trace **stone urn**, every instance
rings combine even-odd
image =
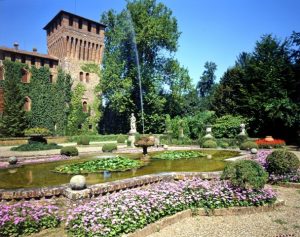
[[[274,141],[273,137],[271,136],[266,136],[265,141],[272,142],[270,141]]]
[[[147,137],[142,137],[138,140],[136,141],[134,145],[137,147],[142,147],[143,149],[143,154],[144,156],[148,154],[147,149],[148,147],[153,146],[154,146],[155,140],[154,136],[149,136]]]

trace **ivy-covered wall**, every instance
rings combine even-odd
[[[67,134],[70,135],[74,135],[82,133],[87,131],[86,124],[89,113],[87,113],[83,112],[82,103],[82,98],[84,94],[85,90],[84,84],[80,83],[78,84],[77,84],[73,91],[71,99],[70,112],[68,120],[67,130]]]
[[[65,74],[60,68],[58,71],[58,75],[57,80],[54,84],[50,82],[50,72],[48,67],[42,67],[38,69],[33,66],[31,70],[32,72],[31,83],[29,89],[29,96],[31,99],[32,105],[31,110],[29,113],[29,127],[41,127],[48,128],[53,134],[60,135],[66,135],[67,120],[69,111],[69,105],[71,97],[71,88],[72,82],[69,74]]]
[[[65,73],[59,68],[56,83],[50,83],[50,71],[48,67],[42,67],[38,68],[34,67],[29,68],[26,64],[4,60],[5,80],[1,81],[0,85],[4,90],[4,111],[0,119],[0,136],[10,137],[13,136],[22,136],[24,129],[28,128],[39,127],[49,128],[53,135],[74,135],[81,132],[78,128],[79,125],[88,124],[88,113],[83,113],[81,99],[85,90],[83,85],[78,84],[73,93],[71,89],[72,81],[70,75]],[[30,83],[21,83],[22,76],[21,71],[23,67],[30,71],[31,75]],[[24,104],[26,95],[31,99],[31,109],[28,113],[24,111]]]
[[[25,100],[25,97],[28,92],[28,88],[26,84],[21,83],[22,74],[21,72],[22,68],[28,69],[27,65],[17,62],[12,62],[4,59],[4,76],[5,80],[1,81],[0,85],[4,90],[4,110],[0,120],[0,136],[6,136],[4,137],[15,136],[22,136],[24,132],[28,125],[28,121],[26,117],[26,114],[23,108]]]

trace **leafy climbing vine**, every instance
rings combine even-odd
[[[85,64],[82,66],[82,70],[89,73],[93,73],[97,75],[99,79],[99,81],[97,85],[94,89],[94,100],[92,105],[91,106],[92,113],[91,114],[88,118],[86,123],[84,129],[86,129],[85,127],[89,125],[92,125],[92,130],[89,131],[95,133],[97,132],[97,126],[102,116],[101,109],[102,100],[101,99],[101,88],[100,84],[101,80],[101,73],[100,66],[96,64],[92,63],[87,63],[89,64]]]
[[[80,83],[75,86],[75,87],[73,91],[71,99],[70,112],[68,119],[67,132],[68,135],[74,135],[79,133],[83,131],[84,130],[85,132],[85,129],[81,130],[81,126],[85,123],[88,116],[88,113],[83,112],[82,103],[82,98],[84,94],[85,90],[84,84]]]

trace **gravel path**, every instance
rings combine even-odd
[[[277,209],[277,210],[270,212],[236,216],[223,216],[219,217],[211,216],[199,216],[183,219],[183,220],[165,228],[160,231],[147,237],[202,237],[206,236],[223,237],[259,237],[263,236],[268,237],[273,237],[277,236],[284,237],[288,236],[299,237],[300,235],[300,189],[277,187],[273,187],[278,190],[279,198],[286,201],[286,205]]]

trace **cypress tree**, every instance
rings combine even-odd
[[[4,95],[4,109],[0,123],[0,135],[6,137],[11,137],[22,136],[24,130],[27,126],[26,117],[26,112],[24,111],[25,93],[24,87],[21,82],[22,75],[21,71],[26,65],[16,62],[12,62],[5,59],[4,64],[5,75],[4,73],[5,80],[3,81]]]

